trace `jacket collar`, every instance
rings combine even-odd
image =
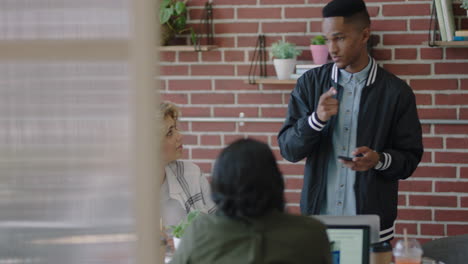
[[[371,61],[371,64],[368,76],[367,75],[366,85],[364,86],[368,86],[374,83],[376,79],[377,73],[377,64],[374,58],[370,57]],[[332,67],[332,71],[331,76],[332,80],[336,83],[338,83],[339,69],[335,63]]]

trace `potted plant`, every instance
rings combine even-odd
[[[328,49],[326,45],[326,41],[324,37],[320,35],[317,36],[311,39],[311,43],[310,48],[313,60],[315,64],[323,64],[327,63],[328,55]]]
[[[467,13],[467,17],[468,15],[468,0],[462,0],[462,3],[460,7],[466,9]]]
[[[159,17],[160,22],[161,26],[161,45],[167,45],[167,43],[175,37],[175,35],[184,33],[190,31],[191,33],[191,37],[193,44],[195,41],[195,34],[192,28],[187,26],[187,8],[186,4],[187,0],[180,1],[178,0],[162,0],[160,4]]]
[[[296,57],[303,52],[297,48],[294,44],[281,40],[271,45],[270,57],[274,58],[273,62],[278,79],[281,80],[290,79],[291,74],[294,72],[296,61]]]
[[[172,230],[172,234],[174,239],[174,246],[177,250],[177,248],[184,233],[186,229],[200,213],[201,212],[196,210],[189,213],[186,217],[186,218],[181,220],[178,225],[172,226],[168,227]]]

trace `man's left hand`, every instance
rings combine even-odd
[[[354,157],[352,161],[347,161],[340,159],[340,162],[344,164],[344,165],[352,170],[357,171],[368,171],[368,170],[373,168],[377,165],[379,161],[379,157],[378,153],[366,146],[365,146],[355,149],[352,153],[352,155],[355,156],[361,154],[364,156],[360,157]]]

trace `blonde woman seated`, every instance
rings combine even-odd
[[[161,115],[164,119],[163,127],[162,154],[165,170],[161,187],[161,212],[165,226],[178,224],[190,211],[197,210],[207,213],[212,213],[215,209],[215,204],[212,202],[211,197],[209,184],[198,166],[191,162],[178,160],[182,157],[183,149],[182,136],[177,127],[177,123],[179,114],[179,109],[171,102],[165,101],[160,104]]]

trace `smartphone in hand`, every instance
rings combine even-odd
[[[346,161],[352,161],[353,159],[353,157],[339,156],[338,157],[338,158]],[[360,157],[364,156],[362,154],[358,154],[357,156],[356,154],[356,157]]]

